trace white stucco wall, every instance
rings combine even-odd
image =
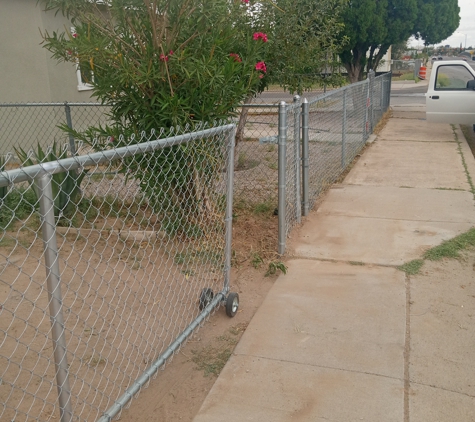
[[[0,103],[13,102],[27,102],[90,101],[90,91],[79,92],[77,88],[77,79],[74,66],[69,63],[59,63],[51,58],[51,54],[39,44],[43,41],[39,31],[63,31],[71,26],[69,22],[60,15],[54,16],[53,12],[46,13],[42,10],[41,1],[38,5],[36,0],[0,0]]]

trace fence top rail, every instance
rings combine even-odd
[[[252,108],[278,108],[279,106],[279,104],[242,104],[241,107]]]
[[[115,160],[132,156],[137,154],[150,152],[167,147],[181,144],[202,137],[207,137],[222,133],[230,132],[235,129],[235,124],[229,124],[207,129],[200,130],[170,137],[126,146],[115,149],[106,150],[93,153],[86,155],[72,157],[7,171],[0,172],[0,187],[7,186],[16,183],[30,181],[47,174],[55,174],[77,169],[88,166],[101,164]]]
[[[369,78],[365,80],[341,87],[335,90],[327,92],[328,93],[324,94],[308,99],[309,104],[312,104],[316,102],[320,101],[324,99],[338,94],[354,87],[364,85],[369,83]]]
[[[0,103],[0,108],[15,107],[40,107],[63,106],[106,106],[105,104],[94,102],[68,102],[58,102],[40,103],[42,102],[34,103]]]

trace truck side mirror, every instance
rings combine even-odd
[[[475,79],[473,80],[469,80],[467,83],[467,89],[475,90]]]

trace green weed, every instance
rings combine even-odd
[[[17,222],[26,218],[35,212],[37,205],[36,195],[32,188],[21,188],[19,189],[10,190],[0,201],[0,229],[5,230]]]
[[[439,245],[426,251],[423,257],[428,260],[435,261],[439,260],[443,258],[460,258],[460,251],[467,249],[467,248],[475,246],[475,227],[466,232],[454,238],[443,242]]]
[[[288,273],[287,272],[287,268],[285,265],[282,261],[271,261],[268,266],[268,269],[265,275],[266,276],[274,275],[275,274],[279,271],[280,271],[284,274]]]
[[[257,253],[253,253],[252,255],[251,264],[255,269],[258,269],[263,263],[264,262],[261,256]]]
[[[398,267],[397,268],[402,271],[409,275],[415,275],[419,273],[421,268],[423,265],[424,261],[420,259],[416,259],[402,265]]]
[[[256,214],[266,214],[272,212],[273,212],[274,208],[275,208],[273,204],[269,202],[261,202],[263,203],[259,203],[254,206],[253,211]]]
[[[349,264],[352,265],[359,266],[363,266],[365,265],[364,262],[358,261],[349,261]]]

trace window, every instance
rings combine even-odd
[[[437,75],[435,85],[435,90],[464,90],[468,89],[467,85],[469,81],[474,79],[472,74],[464,66],[458,65],[448,65],[444,66],[439,66],[437,70]]]
[[[80,63],[78,59],[76,59],[76,65],[75,63],[77,81],[78,85],[77,86],[78,91],[84,91],[94,89],[92,84],[94,81],[94,75],[92,67],[88,62]],[[77,34],[75,27],[71,27],[71,35],[76,38]]]

